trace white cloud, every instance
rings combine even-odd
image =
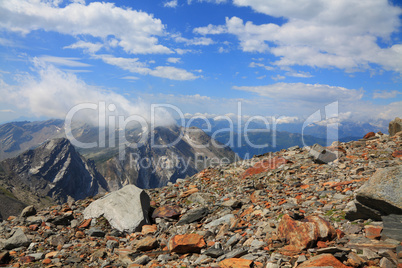
[[[275,70],[275,68],[271,66],[267,66],[262,63],[255,62],[251,62],[249,65],[249,67],[253,68],[260,67],[265,69],[269,71],[271,71]]]
[[[235,35],[239,40],[241,49],[246,52],[272,53],[279,59],[274,63],[281,66],[304,65],[315,67],[335,67],[351,71],[362,69],[370,69],[372,64],[377,64],[387,70],[402,72],[402,44],[392,44],[401,40],[392,40],[391,34],[399,32],[401,23],[399,17],[402,13],[402,9],[392,5],[386,0],[373,0],[369,1],[349,0],[326,1],[322,0],[285,0],[275,1],[253,0],[234,0],[234,4],[238,6],[248,6],[258,12],[271,16],[284,18],[285,22],[281,25],[272,23],[257,25],[250,21],[244,22],[241,18],[235,17],[227,18],[225,25],[211,25],[194,29],[195,33],[206,35],[227,33]],[[378,46],[378,40],[390,45],[388,47]]]
[[[271,76],[271,79],[276,80],[274,81],[281,80],[282,80],[286,78],[285,76],[282,76],[278,74],[275,76]]]
[[[15,111],[10,109],[3,109],[1,110],[0,111],[0,112],[7,113],[15,113]]]
[[[197,37],[192,39],[188,39],[183,37],[180,35],[173,35],[174,40],[179,43],[184,43],[187,45],[196,45],[207,46],[213,44],[214,44],[214,42],[211,38],[201,37]]]
[[[172,63],[179,63],[181,59],[179,58],[178,58],[171,57],[167,59],[167,62]]]
[[[204,2],[218,4],[226,3],[228,1],[226,0],[197,0],[195,1],[200,3]],[[187,3],[190,5],[193,1],[194,0],[187,0]]]
[[[157,77],[169,79],[182,81],[187,80],[193,80],[199,78],[199,77],[183,69],[178,68],[169,66],[158,66],[153,69],[147,67],[145,63],[140,62],[138,58],[132,58],[114,57],[110,55],[97,55],[96,57],[100,58],[106,63],[117,66],[125,70],[127,70],[133,73],[136,73],[144,75],[151,75]]]
[[[395,98],[400,94],[402,94],[402,92],[400,92],[396,90],[389,91],[387,90],[378,90],[374,92],[373,93],[373,99],[390,99]]]
[[[208,26],[204,27],[199,27],[194,29],[193,32],[199,34],[203,35],[212,34],[220,34],[227,33],[227,27],[222,25],[215,25],[209,24]]]
[[[258,95],[278,100],[287,101],[299,101],[317,103],[326,103],[336,101],[355,101],[361,99],[363,95],[363,90],[348,89],[341,87],[317,84],[291,83],[281,83],[263,86],[234,86],[233,89],[257,93]]]
[[[93,54],[100,50],[104,45],[98,42],[99,43],[95,43],[80,41],[68,46],[66,46],[63,48],[75,49],[79,48],[84,49],[87,53],[92,54]]]
[[[178,0],[171,0],[173,1],[169,1],[165,3],[164,2],[164,7],[176,8],[178,4]]]
[[[126,77],[122,77],[121,79],[130,80],[137,80],[140,78],[133,76],[124,76]]]
[[[18,85],[9,85],[0,79],[0,93],[4,98],[0,101],[14,106],[20,109],[27,109],[29,113],[35,116],[44,116],[52,118],[64,118],[69,111],[76,105],[87,103],[98,104],[101,102],[106,102],[106,108],[110,103],[116,106],[115,116],[122,116],[139,115],[149,122],[151,114],[150,104],[140,100],[132,101],[121,95],[95,86],[88,85],[74,74],[65,72],[55,67],[38,59],[34,59],[34,69],[38,75],[28,75],[20,77]],[[90,109],[78,111],[77,115],[80,116],[80,120],[95,124],[98,123],[98,112]],[[169,113],[161,109],[157,109],[155,119],[158,125],[168,125],[174,122]]]
[[[41,61],[51,63],[57,65],[65,66],[70,67],[87,67],[91,66],[91,65],[84,63],[78,61],[81,59],[77,58],[65,57],[60,57],[45,55],[38,57]]]
[[[162,45],[158,44],[157,36],[165,35],[164,31],[165,27],[160,20],[144,12],[125,8],[116,7],[113,3],[97,2],[93,2],[87,5],[80,3],[72,3],[68,4],[64,7],[60,7],[54,2],[50,3],[49,1],[10,0],[4,1],[0,4],[0,28],[10,31],[26,34],[36,30],[52,31],[64,34],[75,36],[86,35],[98,38],[100,42],[108,42],[108,40],[116,40],[118,45],[128,53],[138,53],[142,54],[157,53],[173,53],[170,49]]]

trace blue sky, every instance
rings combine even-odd
[[[171,104],[188,116],[199,114],[211,117],[236,114],[240,101],[243,116],[259,115],[281,117],[285,123],[300,121],[335,101],[339,103],[339,121],[375,122],[382,119],[389,120],[402,115],[402,6],[400,2],[381,0],[275,0],[226,0],[121,1],[3,0],[0,5],[0,123],[24,117],[35,118],[63,118],[71,108],[80,103],[104,101],[116,105],[118,112],[125,115],[150,113],[150,104]]]

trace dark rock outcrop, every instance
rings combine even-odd
[[[232,163],[235,159],[235,153],[228,147],[221,145],[221,148],[214,145],[215,141],[200,129],[193,127],[188,129],[175,126],[168,127],[156,127],[153,133],[136,133],[136,135],[147,135],[142,144],[136,148],[126,146],[122,160],[117,155],[104,162],[97,164],[99,171],[108,181],[109,186],[111,190],[115,190],[119,189],[125,185],[132,184],[144,189],[149,188],[155,188],[165,186],[169,182],[174,182],[178,179],[193,175],[211,165],[221,163]]]
[[[46,142],[34,150],[29,150],[17,157],[4,160],[0,164],[5,174],[5,181],[14,188],[13,193],[17,199],[31,203],[35,203],[31,196],[48,197],[52,200],[62,203],[66,202],[70,199],[81,199],[104,192],[108,189],[107,183],[104,179],[97,171],[93,162],[86,160],[77,153],[75,149],[68,140],[64,138],[60,138]]]

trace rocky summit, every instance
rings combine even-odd
[[[0,226],[0,265],[8,267],[259,267],[263,268],[296,267],[402,267],[402,207],[401,196],[402,191],[401,152],[402,131],[392,136],[380,133],[371,134],[360,140],[346,143],[336,142],[328,147],[315,146],[301,148],[297,146],[234,163],[207,168],[191,177],[180,179],[161,188],[142,190],[132,186],[127,186],[118,191],[102,197],[88,198],[38,210],[27,208],[21,214],[4,218]],[[136,221],[137,225],[124,225]]]

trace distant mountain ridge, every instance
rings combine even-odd
[[[108,186],[102,175],[97,171],[93,162],[87,160],[77,153],[75,149],[67,139],[63,138],[59,138],[48,141],[33,150],[29,150],[16,157],[7,159],[0,162],[1,169],[6,176],[9,184],[17,188],[21,185],[28,188],[38,196],[47,196],[60,203],[67,202],[69,198],[76,200],[100,193],[108,191]]]
[[[26,121],[18,122],[13,122],[0,125],[0,160],[7,158],[14,157],[27,150],[33,148],[50,139],[58,138],[64,136],[64,121],[59,119],[51,119],[53,120],[30,122]]]

